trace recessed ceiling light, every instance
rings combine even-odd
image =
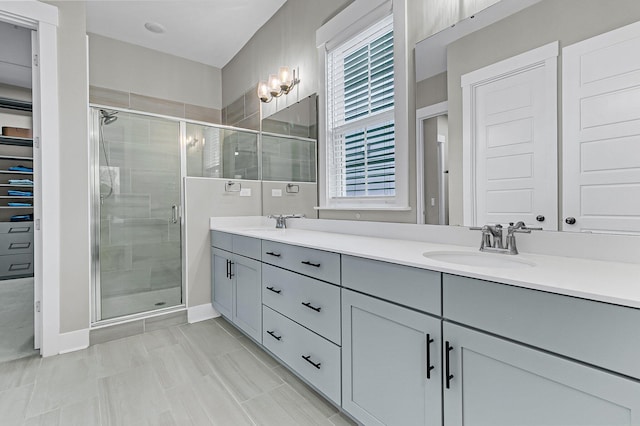
[[[156,22],[148,22],[144,24],[144,27],[149,31],[158,34],[164,33],[166,30],[164,26]]]

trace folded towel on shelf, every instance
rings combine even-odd
[[[7,169],[10,171],[29,172],[33,172],[33,168],[24,166],[22,165],[18,165],[16,166],[12,166]]]
[[[32,207],[32,204],[30,203],[12,202],[10,202],[9,201],[8,206],[13,207]]]
[[[33,193],[29,191],[28,191],[8,190],[7,192],[8,196],[19,197],[29,197],[33,195]]]
[[[9,179],[9,184],[14,185],[27,185],[31,186],[34,184],[32,180],[28,179]]]
[[[10,222],[14,222],[31,221],[33,220],[33,215],[31,214],[27,214],[29,215],[14,215],[10,217]]]

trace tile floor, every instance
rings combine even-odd
[[[116,425],[120,426],[165,425],[279,425],[354,425],[351,421],[222,318],[193,324],[185,324],[92,346],[84,350],[49,358],[29,357],[0,364],[0,424],[7,426],[59,425],[64,426]]]
[[[7,361],[39,353],[33,349],[34,343],[34,311],[33,307],[34,299],[34,280],[32,276],[31,278],[0,280],[0,362]]]

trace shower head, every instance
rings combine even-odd
[[[101,108],[100,113],[102,122],[104,125],[108,125],[116,121],[118,117],[117,118],[118,111],[109,111],[102,109]]]

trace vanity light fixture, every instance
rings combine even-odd
[[[267,103],[273,99],[289,93],[301,81],[296,76],[295,68],[291,72],[288,67],[280,67],[278,74],[270,74],[268,82],[262,81],[258,82],[257,93],[259,98],[262,102]]]

